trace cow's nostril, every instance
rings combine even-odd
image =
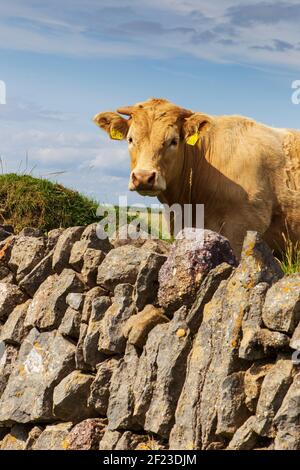
[[[155,172],[151,172],[153,173],[148,177],[148,184],[152,186],[154,185],[156,177],[156,173]]]

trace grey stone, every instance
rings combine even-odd
[[[270,289],[267,294],[265,304],[263,310],[263,320],[265,324],[269,329],[279,331],[285,333],[292,334],[300,320],[300,274],[292,274],[294,275],[287,276],[280,280],[274,285]]]
[[[136,313],[136,308],[132,300],[132,295],[133,289],[131,285],[127,284],[120,284],[115,288],[114,295],[114,301],[110,307],[106,311],[99,325],[99,335],[98,348],[101,353],[108,354],[120,354],[125,351],[126,341],[123,332],[123,327],[129,318]]]
[[[134,411],[133,415],[136,422],[147,431],[154,433],[164,438],[167,438],[174,423],[174,414],[184,381],[185,377],[187,357],[192,345],[190,332],[185,321],[186,315],[186,311],[183,306],[174,316],[170,322],[158,325],[151,331],[139,361],[134,384]]]
[[[26,442],[28,437],[29,429],[28,427],[21,424],[15,424],[11,429],[10,433],[6,435],[0,444],[0,449],[1,451],[6,450],[6,451],[10,450],[25,450],[26,446]]]
[[[145,252],[140,248],[130,245],[126,245],[114,249],[110,251],[102,262],[98,270],[97,284],[112,292],[118,284],[128,283],[134,285],[136,280],[141,263],[145,256]]]
[[[82,293],[78,292],[72,292],[67,295],[66,300],[67,305],[73,309],[78,311],[81,310],[82,307],[84,302],[84,296]]]
[[[107,253],[112,247],[108,239],[109,238],[103,239],[98,238],[97,231],[97,223],[94,223],[85,228],[79,241],[75,242],[72,248],[69,261],[70,265],[77,271],[81,271],[84,261],[84,256],[87,250],[93,248],[91,249],[99,250],[103,253]]]
[[[7,384],[10,375],[13,369],[13,367],[18,355],[18,352],[17,348],[11,345],[6,345],[2,340],[0,343],[0,398],[3,393]]]
[[[12,312],[16,306],[26,301],[27,299],[26,295],[16,286],[12,284],[0,282],[0,320],[5,321]]]
[[[91,287],[95,286],[97,282],[97,277],[98,269],[105,257],[105,253],[103,251],[89,248],[84,252],[83,259],[83,264],[81,272],[82,277],[85,283]]]
[[[101,333],[101,327],[103,319],[107,311],[111,305],[111,301],[109,297],[105,296],[97,298],[93,302],[92,307],[92,311],[88,326],[84,340],[83,345],[83,356],[85,363],[90,365],[93,369],[102,359],[103,361],[103,356],[99,350],[98,344]]]
[[[6,322],[1,330],[0,337],[0,341],[3,341],[8,344],[20,345],[20,344],[29,331],[30,327],[24,325],[25,318],[27,313],[31,300],[28,301],[15,307],[15,308],[6,321]]]
[[[279,409],[292,381],[293,365],[289,356],[283,356],[277,359],[276,363],[272,367],[266,375],[262,384],[261,391],[257,405],[256,412],[256,417],[255,432],[262,436],[271,437],[275,437],[275,432],[273,420],[278,410]]]
[[[272,367],[273,363],[268,363],[265,361],[263,362],[256,362],[247,370],[245,374],[245,378],[244,382],[246,399],[245,402],[248,408],[252,413],[256,413],[256,407],[259,396],[261,389],[262,383],[266,375]]]
[[[68,442],[68,437],[73,425],[70,421],[67,423],[60,423],[46,426],[45,430],[43,431],[32,446],[32,450],[46,450],[57,451],[68,450],[69,440]]]
[[[82,322],[87,323],[88,323],[91,315],[92,309],[92,305],[94,300],[100,297],[109,295],[108,294],[108,292],[104,289],[98,286],[96,286],[87,292],[85,296],[82,314]]]
[[[66,297],[71,292],[83,292],[85,287],[82,282],[78,274],[71,270],[65,269],[59,276],[56,274],[49,277],[46,280],[38,289],[28,310],[25,324],[33,325],[42,330],[50,330],[58,327],[67,309]]]
[[[52,395],[54,387],[74,368],[74,358],[75,346],[66,340],[58,333],[53,331],[51,332],[39,333],[36,329],[32,329],[29,334],[22,343],[17,361],[15,363],[6,387],[2,395],[0,403],[0,423],[9,424],[16,422],[20,423],[41,422],[46,422],[54,419],[52,412]]]
[[[95,409],[99,415],[103,416],[107,416],[107,411],[109,399],[109,392],[112,375],[118,366],[121,359],[113,357],[99,364],[97,368],[97,373],[94,381],[91,387],[91,392],[88,401],[89,406]]]
[[[76,339],[79,339],[80,333],[80,323],[81,315],[79,311],[75,310],[70,307],[68,307],[61,323],[58,329],[59,332],[64,336]]]
[[[277,430],[277,433],[275,439],[275,450],[300,450],[300,373],[298,372],[295,376],[293,381],[274,419],[274,424]]]
[[[90,417],[93,415],[93,409],[88,406],[87,402],[91,385],[94,379],[93,375],[83,373],[80,371],[73,371],[56,386],[53,393],[53,412],[56,417],[64,421],[78,422]]]
[[[46,251],[46,243],[44,237],[40,238],[33,236],[21,236],[17,236],[12,247],[9,263],[9,268],[15,273],[18,282],[22,280],[26,275],[30,273],[35,266],[42,260],[45,255]]]
[[[117,431],[113,431],[108,429],[106,429],[99,446],[99,450],[111,450],[109,451],[115,450],[118,442],[122,435],[122,433]]]
[[[201,283],[210,270],[224,262],[231,265],[235,265],[236,261],[232,250],[227,239],[216,233],[208,230],[192,229],[186,229],[179,233],[172,247],[167,260],[163,265],[159,273],[159,284],[158,299],[161,306],[168,310],[174,311],[182,305],[191,306],[195,299]]]
[[[240,342],[239,357],[248,360],[256,360],[263,359],[267,357],[276,357],[277,352],[283,350],[283,351],[288,349],[290,338],[286,335],[279,332],[271,331],[265,328],[259,329],[244,329],[243,333],[243,337],[241,343]]]
[[[296,328],[290,341],[290,346],[291,348],[296,350],[300,350],[300,321],[298,325]]]
[[[23,278],[19,284],[20,288],[22,288],[29,296],[33,297],[36,292],[41,284],[53,273],[52,266],[52,260],[53,252],[51,252],[46,256]]]
[[[244,379],[245,373],[241,371],[235,372],[225,378],[221,386],[217,426],[216,433],[228,437],[232,437],[239,427],[246,421],[250,414],[245,402],[246,395],[245,397]]]
[[[134,294],[134,299],[136,306],[139,311],[143,309],[147,304],[157,303],[157,294],[159,285],[158,282],[158,274],[160,269],[168,257],[155,253],[150,252],[148,256],[142,261],[137,277]]]
[[[229,450],[252,450],[255,446],[258,439],[258,435],[254,431],[253,429],[255,421],[255,416],[251,416],[235,433],[230,442],[227,448]]]
[[[84,230],[84,227],[73,227],[65,229],[59,237],[54,250],[52,264],[53,270],[59,273],[65,268],[69,267],[68,266],[71,250],[75,242],[79,240]]]

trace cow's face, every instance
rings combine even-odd
[[[196,135],[200,128],[207,124],[207,119],[203,119],[203,115],[194,114],[190,111],[178,107],[164,100],[153,99],[131,107],[119,109],[119,114],[109,112],[97,114],[93,120],[97,125],[107,131],[112,139],[120,140],[127,139],[131,161],[131,171],[129,181],[129,189],[148,196],[156,196],[165,191],[175,178],[181,172],[185,145],[191,135]],[[127,114],[129,119],[123,118],[120,114]],[[201,119],[196,118],[201,115]]]

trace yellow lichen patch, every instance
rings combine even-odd
[[[69,438],[65,438],[62,442],[62,445],[61,445],[64,450],[68,450],[70,443],[68,439]]]
[[[176,336],[180,338],[184,337],[185,335],[186,337],[186,330],[182,328],[178,329],[176,332]]]
[[[25,373],[25,366],[24,368],[23,364],[20,364],[18,368],[19,372],[20,375],[24,375]]]

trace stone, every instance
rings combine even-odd
[[[67,450],[69,444],[68,437],[73,425],[70,421],[66,423],[60,423],[46,426],[45,430],[43,431],[32,446],[32,450],[45,450],[58,451]]]
[[[24,325],[25,319],[31,300],[28,301],[15,307],[15,308],[6,321],[6,322],[1,330],[0,337],[0,341],[3,341],[7,344],[20,345],[26,335],[29,331],[30,327]]]
[[[170,432],[174,423],[174,414],[176,407],[184,382],[186,369],[187,357],[190,351],[192,345],[190,332],[185,321],[186,315],[186,310],[183,306],[174,316],[170,322],[161,324],[152,329],[149,335],[141,356],[135,373],[136,377],[134,383],[134,405],[133,418],[145,431],[153,433],[163,438],[168,438]],[[111,422],[109,419],[109,427]]]
[[[74,366],[74,360],[75,346],[66,340],[56,331],[40,333],[37,329],[32,329],[21,345],[17,361],[15,363],[7,384],[0,401],[0,423],[5,424],[39,422],[46,422],[54,419],[52,411],[52,396],[54,388],[63,378],[73,370]]]
[[[20,288],[26,292],[30,297],[33,297],[41,284],[51,275],[53,274],[52,265],[52,260],[53,252],[51,252],[46,256],[23,278],[19,284]]]
[[[64,269],[68,267],[69,259],[72,248],[75,242],[79,240],[84,230],[84,227],[73,227],[65,229],[59,237],[55,246],[52,263],[53,270],[59,273]]]
[[[253,429],[255,421],[255,416],[251,416],[244,423],[235,433],[228,445],[227,450],[252,450],[255,446],[258,440],[258,436]]]
[[[83,259],[83,264],[81,272],[82,277],[85,283],[91,287],[96,286],[98,269],[105,257],[105,253],[103,251],[89,248],[84,252]]]
[[[0,282],[0,320],[5,321],[12,312],[16,306],[26,301],[27,299],[25,294],[16,286],[12,284]]]
[[[159,324],[168,322],[170,320],[163,314],[163,310],[155,307],[152,305],[147,305],[142,311],[130,317],[125,324],[123,328],[123,333],[125,338],[127,338],[129,343],[135,345],[136,347],[143,348],[144,345],[150,332],[155,326]]]
[[[134,433],[129,431],[125,431],[120,437],[115,447],[115,451],[134,450],[141,450],[145,451],[162,450],[166,448],[160,443],[160,441],[156,439],[152,436]]]
[[[107,411],[108,425],[109,430],[127,429],[134,430],[140,430],[141,426],[137,422],[133,416],[134,404],[134,398],[133,387],[138,367],[139,357],[134,346],[127,344],[126,350],[124,355],[115,369],[112,376],[109,394],[109,402]]]
[[[132,300],[133,287],[129,284],[120,284],[115,288],[114,295],[114,301],[110,307],[106,311],[100,323],[98,331],[99,331],[99,335],[98,348],[101,353],[106,354],[122,354],[125,350],[126,340],[123,334],[123,327],[129,318],[136,313],[136,308]]]
[[[2,341],[0,341],[0,398],[3,393],[5,389],[10,375],[12,371],[13,367],[18,355],[18,351],[16,347],[11,345],[7,345]]]
[[[160,305],[167,310],[173,311],[184,305],[191,306],[195,299],[201,283],[210,270],[224,262],[235,267],[236,261],[233,252],[227,239],[216,233],[208,230],[192,229],[186,229],[179,233],[172,247],[167,260],[163,265],[159,273],[159,281],[158,300]]]
[[[79,311],[81,310],[84,302],[84,295],[80,292],[72,292],[67,295],[66,300],[67,305],[73,309]]]
[[[112,357],[98,364],[97,369],[97,373],[91,387],[91,392],[88,401],[88,405],[95,409],[98,414],[102,416],[106,416],[108,407],[110,391],[110,385],[112,376],[119,364],[120,358]]]
[[[59,238],[63,233],[66,230],[63,228],[56,228],[58,229],[53,229],[48,232],[47,237],[47,251],[49,252],[53,250],[57,243]]]
[[[290,341],[290,346],[291,348],[296,350],[300,350],[300,321],[298,325],[296,328]]]
[[[99,450],[99,444],[104,434],[107,421],[102,419],[96,418],[87,419],[78,424],[72,429],[67,438],[68,446],[68,450]]]
[[[136,226],[136,224],[133,223],[121,225],[115,233],[110,237],[110,241],[115,248],[120,247],[126,245],[132,245],[136,247],[140,247],[144,245],[147,239],[148,240],[150,235],[144,230]]]
[[[7,231],[3,226],[0,226],[0,240],[1,242],[5,240],[9,237],[11,236],[11,232]]]
[[[274,418],[281,405],[286,394],[292,382],[293,365],[290,357],[286,356],[283,356],[278,358],[276,362],[266,375],[262,384],[261,391],[257,405],[256,412],[256,417],[255,432],[261,436],[269,437],[271,438],[275,437]]]
[[[245,397],[244,378],[245,374],[242,370],[238,372],[235,372],[225,378],[221,386],[217,426],[216,433],[230,439],[238,429],[248,418],[250,414],[245,402]]]
[[[104,289],[98,286],[96,286],[87,292],[85,296],[82,314],[82,322],[84,323],[88,323],[91,315],[92,309],[92,305],[94,300],[100,297],[109,295],[108,294],[108,292]]]
[[[15,277],[11,270],[6,266],[2,265],[0,265],[0,281],[4,283],[6,283],[15,284],[16,282]]]
[[[249,232],[244,242],[240,263],[228,279],[222,281],[209,302],[205,304],[203,312],[200,318],[201,323],[193,343],[192,351],[189,357],[185,381],[177,406],[174,425],[170,435],[170,449],[184,450],[207,449],[212,445],[218,445],[223,446],[222,436],[216,435],[216,427],[223,404],[222,384],[231,374],[247,369],[245,360],[239,357],[239,351],[242,334],[242,326],[245,313],[249,311],[249,304],[252,289],[259,284],[265,282],[269,285],[277,281],[282,274],[268,247],[262,241],[256,233]]]
[[[267,328],[289,334],[293,334],[296,327],[300,320],[300,274],[294,274],[284,277],[271,287],[267,293],[263,311],[263,321]]]
[[[54,388],[53,397],[53,410],[54,416],[64,421],[78,422],[90,417],[93,415],[93,409],[88,406],[87,402],[90,392],[90,388],[94,378],[92,375],[83,373],[80,371],[73,371],[66,377]]]
[[[106,429],[99,446],[99,450],[107,450],[111,451],[116,449],[117,444],[122,435],[122,433],[117,431],[113,431],[108,429]]]
[[[40,229],[32,227],[25,227],[19,232],[18,237],[34,237],[39,238],[43,237],[43,231]]]
[[[112,246],[107,238],[103,239],[98,238],[97,231],[97,222],[86,227],[81,236],[80,240],[75,242],[71,250],[69,262],[72,268],[80,272],[83,266],[84,260],[84,255],[88,249],[100,250],[104,254],[110,251]]]
[[[85,323],[81,323],[80,326],[79,333],[79,337],[77,343],[75,354],[76,369],[82,370],[84,371],[93,369],[93,367],[85,363],[83,349],[85,337],[87,333],[88,325]]]
[[[38,238],[34,236],[25,236],[19,235],[15,240],[12,248],[9,262],[9,266],[12,271],[16,274],[16,278],[19,283],[26,275],[30,273],[35,266],[42,260],[45,255],[46,251],[46,243],[44,237]]]
[[[29,431],[25,446],[25,450],[32,450],[33,446],[38,438],[39,438],[43,431],[43,428],[39,426],[35,426]]]
[[[140,312],[147,304],[157,303],[157,294],[159,286],[158,279],[158,274],[160,269],[165,262],[167,258],[166,256],[155,253],[150,252],[146,258],[142,261],[137,277],[135,287],[134,296],[134,300],[137,308]]]
[[[28,427],[21,424],[16,424],[12,426],[10,433],[6,435],[0,444],[0,449],[1,451],[6,450],[25,450],[26,446],[26,442],[28,437],[29,429]]]
[[[126,245],[114,249],[110,251],[102,262],[98,270],[97,280],[97,284],[106,289],[112,292],[118,284],[128,283],[134,285],[138,274],[141,263],[145,256],[145,252],[141,248],[137,248],[132,245]]]
[[[256,407],[257,403],[260,393],[262,384],[265,377],[272,367],[273,363],[268,363],[265,361],[257,362],[252,365],[245,373],[244,385],[245,389],[245,393],[246,397],[245,402],[248,408],[252,413],[256,413]]]
[[[80,333],[80,325],[81,315],[79,311],[75,310],[70,307],[68,307],[60,325],[58,329],[59,332],[64,336],[69,337],[75,339],[79,339]]]
[[[103,296],[94,300],[92,306],[92,311],[88,326],[84,340],[83,345],[83,356],[85,363],[90,365],[93,369],[97,364],[103,360],[103,356],[99,350],[99,340],[101,333],[102,322],[105,315],[111,305],[111,301],[109,297]]]
[[[42,330],[50,330],[58,327],[67,309],[66,297],[71,292],[83,292],[85,287],[82,282],[78,274],[69,269],[65,269],[60,275],[55,274],[47,278],[45,282],[38,289],[28,310],[25,324],[33,325]]]
[[[285,396],[281,405],[274,418],[274,422],[277,432],[275,439],[275,450],[300,450],[300,373],[297,372],[289,389]]]
[[[283,351],[288,349],[289,345],[290,338],[286,335],[282,333],[269,330],[265,328],[259,329],[248,329],[244,330],[243,338],[240,344],[239,357],[245,359],[250,360],[256,360],[263,359],[267,357],[275,357],[279,351]]]

